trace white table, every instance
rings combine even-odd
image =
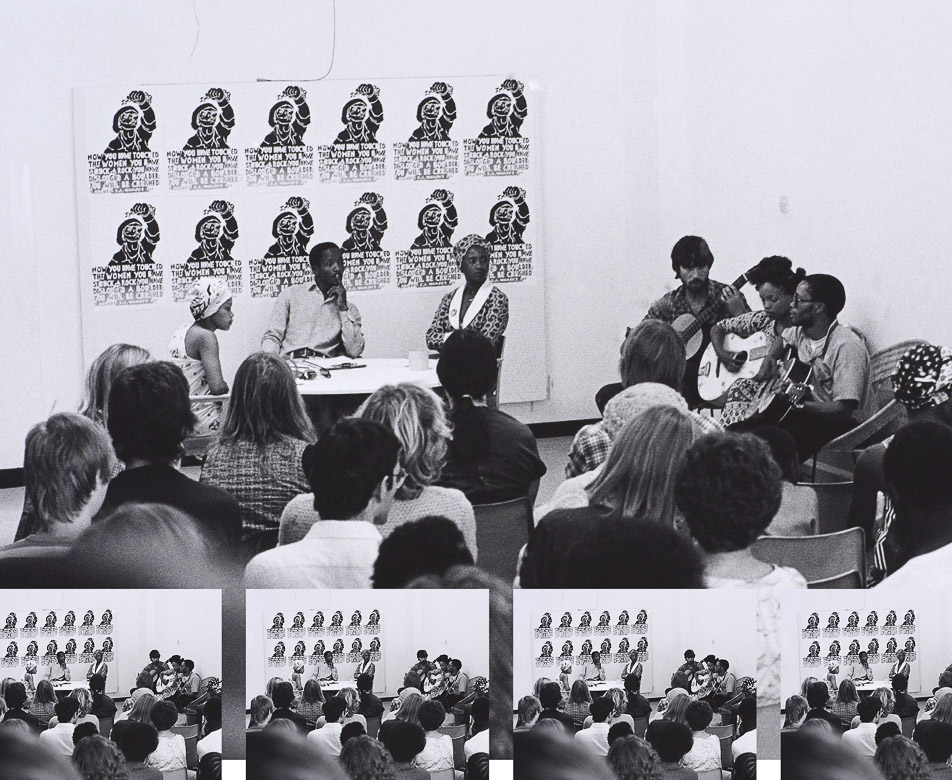
[[[887,680],[883,681],[857,682],[854,681],[854,685],[858,693],[859,692],[863,692],[870,693],[879,688],[884,688],[891,689],[891,681]]]
[[[430,360],[427,370],[410,370],[408,358],[309,358],[295,360],[295,364],[302,366],[322,366],[329,369],[331,376],[327,378],[318,373],[316,378],[309,380],[297,380],[297,386],[302,396],[335,396],[370,395],[384,385],[411,382],[424,385],[429,388],[440,387],[440,382],[436,373],[437,360]],[[335,364],[354,362],[365,367],[334,369]]]
[[[614,688],[624,690],[624,685],[622,680],[608,680],[600,682],[588,682],[589,693],[604,693]]]

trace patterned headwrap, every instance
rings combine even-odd
[[[214,315],[232,296],[225,279],[202,277],[189,292],[189,305],[193,318],[197,321]]]
[[[220,679],[216,677],[210,677],[206,683],[206,691],[211,695],[216,695],[221,693],[222,688],[222,684]]]
[[[476,676],[470,679],[470,685],[477,694],[478,695],[484,695],[488,693],[489,689],[489,683],[488,679],[482,676]]]
[[[560,667],[562,672],[567,673],[565,674],[570,674],[572,670],[572,665],[570,661],[567,660],[562,662]]]
[[[633,385],[623,390],[609,401],[605,408],[602,424],[603,429],[612,440],[627,423],[646,410],[659,406],[668,406],[687,414],[688,406],[686,400],[675,390],[661,383],[646,382]]]
[[[485,250],[490,258],[492,255],[492,243],[481,236],[477,234],[470,234],[459,240],[453,248],[454,257],[459,266],[463,258],[469,249],[475,246],[479,247]]]
[[[828,671],[832,672],[837,669],[839,668],[839,663],[836,661],[830,661],[828,664]]]
[[[949,400],[952,395],[952,349],[925,344],[921,344],[912,348],[901,357],[895,374],[892,379],[895,399],[911,410],[923,409],[937,406]]]
[[[303,661],[298,660],[294,662],[293,667],[294,672],[299,673],[303,673],[305,667]]]

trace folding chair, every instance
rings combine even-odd
[[[720,737],[721,759],[722,769],[730,770],[733,766],[733,757],[731,747],[734,740],[732,736]]]
[[[849,481],[835,482],[800,483],[813,489],[817,496],[818,506],[818,534],[827,534],[847,529],[849,520],[849,512],[853,491],[853,483],[851,479]]]
[[[734,730],[734,726],[729,724],[727,725],[710,725],[704,730],[708,733],[717,736],[719,739],[726,736],[733,736]]]
[[[464,745],[466,734],[466,725],[459,726],[443,726],[438,729],[439,733],[449,735],[453,741],[454,761],[454,766],[461,769],[465,767],[466,761],[464,751]]]
[[[634,729],[634,735],[643,739],[648,725],[649,719],[647,716],[646,717],[633,719]]]
[[[865,587],[865,538],[862,528],[852,528],[834,533],[808,537],[760,537],[751,547],[752,554],[761,561],[795,568],[804,576],[808,583],[839,576],[851,571],[860,572],[862,587]]]
[[[376,738],[382,721],[382,715],[375,718],[368,718],[367,721],[366,732],[370,737]]]
[[[478,566],[505,581],[512,581],[515,574],[519,551],[523,545],[527,543],[532,524],[532,510],[528,498],[524,497],[504,502],[490,504],[474,505],[477,540],[479,551]]]
[[[910,717],[901,719],[901,732],[903,736],[911,739],[917,722],[916,716],[912,716]]]
[[[186,764],[188,768],[193,770],[198,768],[198,764],[197,745],[199,729],[199,725],[191,725],[179,726],[177,725],[172,727],[171,732],[184,736],[186,747]]]
[[[107,717],[99,717],[99,734],[109,739],[109,737],[114,724],[114,715]]]

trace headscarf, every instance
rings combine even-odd
[[[209,277],[202,277],[189,292],[189,305],[193,318],[197,321],[214,315],[232,296],[225,279]]]
[[[647,382],[634,385],[623,390],[609,401],[605,408],[602,424],[603,429],[611,439],[629,422],[644,411],[657,406],[670,406],[687,415],[688,405],[684,398],[675,390],[661,383]]]
[[[206,683],[206,690],[209,695],[213,696],[221,694],[222,688],[222,684],[220,679],[216,677],[210,677]]]
[[[839,668],[839,666],[838,662],[834,661],[830,661],[828,664],[828,671],[833,672]]]
[[[941,405],[952,397],[952,349],[922,343],[910,349],[900,358],[896,372],[892,379],[895,399],[908,409],[913,410],[925,409]]]
[[[302,673],[304,670],[304,662],[299,660],[294,662],[293,668],[294,672],[298,673]]]
[[[462,260],[468,251],[474,246],[482,248],[491,259],[492,253],[492,243],[481,236],[477,234],[470,234],[459,240],[453,248],[453,254],[458,265],[461,265]]]
[[[489,689],[489,683],[488,679],[482,676],[475,676],[470,679],[470,685],[477,695],[484,695],[488,693]]]

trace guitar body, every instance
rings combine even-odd
[[[739,379],[751,379],[757,374],[768,352],[769,345],[767,335],[762,332],[757,332],[746,338],[742,338],[734,334],[727,334],[724,340],[724,348],[733,353],[746,353],[746,361],[739,371],[731,372],[722,363],[715,352],[713,345],[708,345],[701,359],[698,370],[698,393],[703,400],[714,403],[723,402],[730,387]]]
[[[795,406],[786,392],[791,384],[807,384],[812,376],[813,369],[810,365],[792,357],[779,363],[779,376],[764,384],[757,407],[757,414],[761,415],[767,422],[777,424],[785,418]]]

